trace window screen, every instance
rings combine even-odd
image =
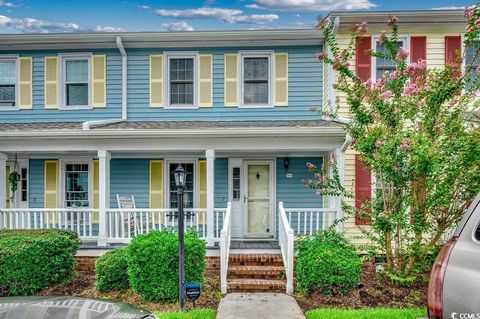
[[[88,106],[88,73],[88,59],[76,59],[74,60],[69,60],[65,61],[66,73],[65,85],[66,99],[66,106]]]
[[[262,105],[269,104],[269,59],[266,57],[246,57],[244,60],[244,104],[249,105]]]
[[[194,58],[172,58],[169,60],[170,84],[170,105],[193,105],[194,101]]]
[[[0,107],[5,106],[15,106],[16,76],[16,64],[15,60],[0,60]]]

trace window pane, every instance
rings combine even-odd
[[[89,207],[88,196],[88,165],[84,164],[66,164],[65,179],[65,207]]]
[[[75,106],[88,105],[88,85],[87,83],[83,83],[81,84],[68,84],[66,85],[67,103],[68,106]]]
[[[477,69],[480,65],[480,57],[478,57],[474,60],[476,52],[480,49],[480,42],[478,41],[473,44],[469,46],[466,48],[465,59],[465,63],[466,67],[469,67],[473,62],[473,67],[470,69],[467,81],[467,88],[468,88],[472,85],[471,81],[476,77],[477,73]]]
[[[389,59],[386,59],[378,57],[377,59],[376,57],[376,78],[378,79],[386,72],[392,73],[396,70],[396,66],[394,61]],[[376,47],[376,52],[386,53],[387,51],[385,44],[381,44],[377,42]],[[397,44],[397,48],[399,48],[403,46],[403,42],[398,40]]]
[[[15,61],[0,61],[0,85],[15,85],[16,81],[16,65]]]
[[[0,106],[15,106],[15,85],[0,85]]]
[[[193,104],[193,83],[171,83],[170,90],[170,104]]]
[[[67,60],[66,63],[66,81],[69,82],[88,82],[88,60],[84,59],[86,60]]]
[[[182,58],[183,59],[177,58],[179,59],[170,59],[170,80],[173,81],[193,81],[193,58],[186,58],[188,59]]]
[[[268,58],[244,58],[244,78],[246,81],[251,80],[259,80],[268,81]]]
[[[182,167],[186,170],[186,183],[184,191],[184,208],[193,208],[194,204],[194,163],[181,163]],[[170,163],[169,167],[170,173],[170,208],[178,208],[177,195],[177,190],[175,182],[174,173],[173,173],[179,164],[180,163]]]
[[[245,83],[244,90],[244,103],[247,104],[268,104],[268,82],[262,82],[254,83],[256,82],[252,83]]]

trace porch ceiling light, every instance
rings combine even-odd
[[[184,188],[186,179],[186,172],[182,166],[180,165],[179,164],[174,172],[175,183],[177,188]]]

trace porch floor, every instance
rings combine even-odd
[[[230,249],[280,249],[280,247],[278,241],[254,240],[256,241],[248,240],[250,241],[236,240],[232,240],[230,245]]]

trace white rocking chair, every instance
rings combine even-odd
[[[128,218],[123,221],[125,229],[129,234],[133,229],[133,234],[136,235],[140,233],[140,230],[139,223],[135,223],[135,219],[134,216],[135,212],[127,212],[127,217]],[[133,195],[127,196],[121,196],[117,193],[117,202],[118,208],[123,209],[130,209],[135,210],[136,208],[135,200]]]

